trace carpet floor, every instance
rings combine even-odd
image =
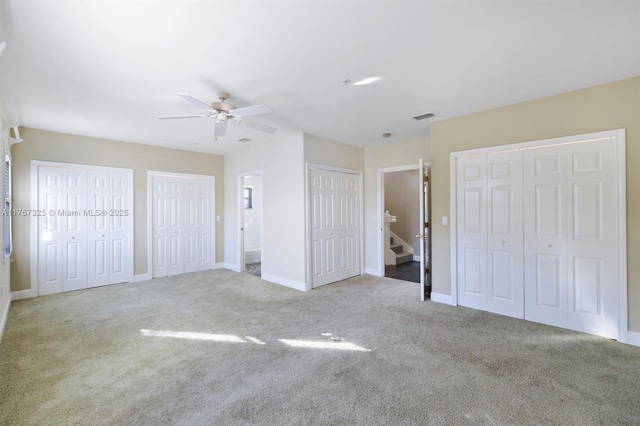
[[[0,349],[0,425],[78,424],[83,425],[327,425],[572,424],[640,424],[640,349],[606,339],[460,307],[419,301],[419,287],[412,283],[365,275],[302,293],[263,281],[253,275],[218,270],[72,292],[13,302]]]

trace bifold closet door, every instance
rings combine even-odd
[[[38,217],[38,294],[43,295],[87,288],[87,224],[86,217],[80,213],[86,208],[87,179],[85,170],[54,167],[38,167],[38,210],[47,212],[46,216]]]
[[[153,277],[160,277],[210,269],[213,267],[213,212],[212,179],[187,176],[153,175],[153,207],[152,218],[153,246],[152,250],[153,262]]]
[[[352,277],[360,274],[360,175],[312,168],[310,172],[310,185],[311,199],[310,203],[312,276],[312,286],[316,287]]]
[[[38,218],[38,277],[38,294],[42,295],[131,281],[131,227],[133,211],[130,202],[132,187],[132,172],[127,170],[85,166],[51,166],[39,165],[37,169],[38,189],[38,210],[47,214]]]
[[[457,170],[457,254],[458,300],[460,305],[519,318],[524,316],[523,286],[522,235],[522,154],[517,151],[511,152],[466,156],[458,159]]]
[[[132,176],[130,172],[97,169],[88,171],[88,211],[92,213],[88,215],[88,287],[126,282],[130,280],[129,261],[131,257],[129,239],[131,224],[132,207],[129,202],[132,188]]]
[[[619,290],[617,232],[617,212],[618,198],[616,182],[616,145],[608,141],[597,141],[528,150],[525,154],[525,187],[530,189],[525,198],[525,292],[525,319],[617,339],[618,335],[618,298]]]
[[[185,259],[184,263],[185,267],[185,272],[190,272],[211,269],[212,261],[212,233],[213,221],[212,202],[210,194],[212,193],[211,182],[209,179],[201,178],[191,178],[184,181],[185,188],[183,200],[184,216]]]

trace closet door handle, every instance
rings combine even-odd
[[[549,242],[548,244],[547,242],[546,247],[551,247],[552,246]]]
[[[505,244],[505,240],[500,240],[499,243],[501,244]]]

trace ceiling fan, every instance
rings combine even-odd
[[[270,113],[272,112],[271,108],[264,104],[255,105],[246,107],[238,108],[226,102],[230,95],[226,92],[218,92],[219,102],[213,102],[208,104],[189,95],[177,93],[176,95],[208,111],[204,114],[196,115],[160,116],[156,118],[161,119],[203,118],[214,118],[215,122],[214,137],[224,136],[226,132],[227,122],[231,119],[240,125],[248,127],[268,133],[273,133],[278,129],[257,122],[243,119],[245,116],[249,116]]]

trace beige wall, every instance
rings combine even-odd
[[[441,216],[449,216],[449,162],[450,152],[608,130],[626,128],[628,282],[629,330],[640,332],[640,263],[634,260],[640,257],[640,196],[640,167],[636,166],[640,159],[640,76],[630,79],[462,116],[433,123],[431,132],[432,168],[433,261],[433,292],[450,295],[450,227],[441,225]]]
[[[364,170],[364,149],[360,147],[352,146],[315,136],[304,134],[304,162],[362,171]]]
[[[31,160],[38,160],[126,168],[134,170],[134,275],[147,274],[147,170],[183,173],[209,175],[215,176],[216,190],[216,215],[223,215],[224,207],[223,189],[224,185],[224,161],[222,156],[169,149],[157,147],[30,129],[20,129],[24,142],[11,146],[14,162],[14,207],[29,209],[31,201]],[[14,250],[11,285],[12,291],[30,289],[30,223],[28,217],[18,217],[14,223]],[[222,222],[216,222],[216,261],[221,262],[224,258],[223,229]]]
[[[396,142],[365,148],[364,201],[365,243],[365,267],[368,273],[376,274],[380,266],[379,256],[380,252],[379,243],[380,228],[378,206],[378,180],[377,173],[378,169],[413,164],[417,165],[421,157],[426,162],[431,161],[430,145],[430,139],[426,137],[400,142]]]

